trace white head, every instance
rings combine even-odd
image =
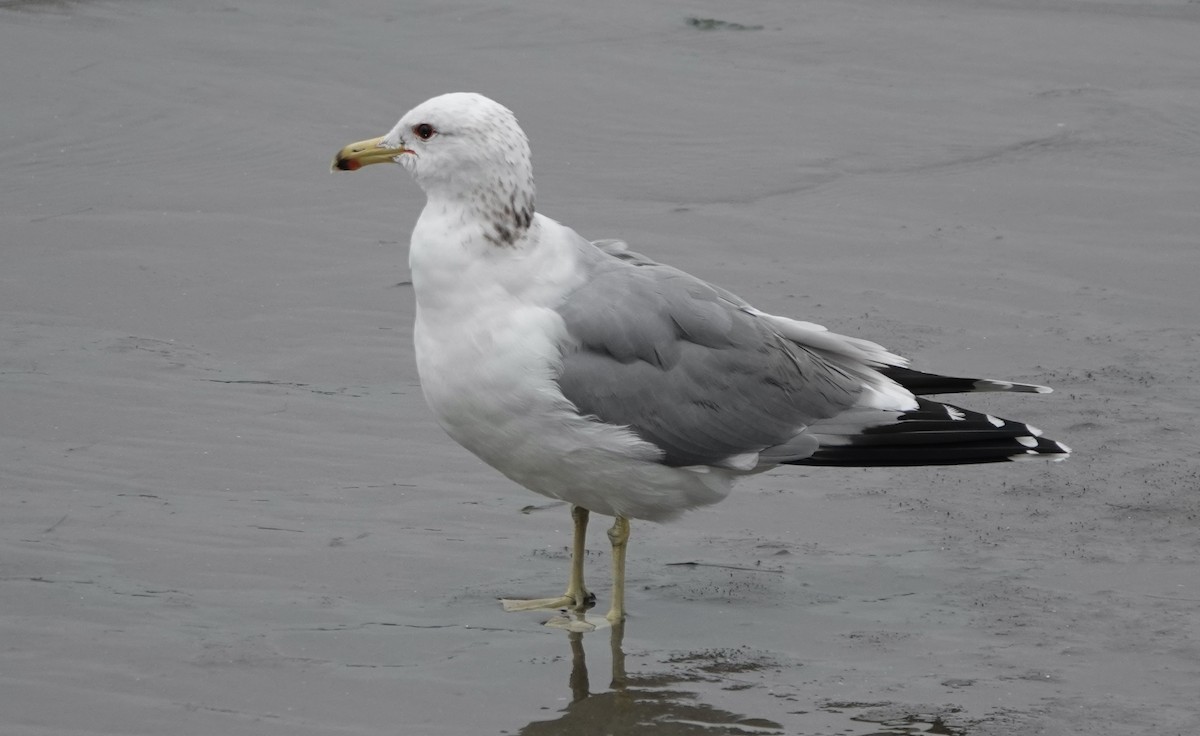
[[[431,202],[446,201],[461,205],[487,220],[490,226],[488,238],[498,245],[512,244],[529,225],[534,213],[534,187],[529,144],[513,113],[495,101],[476,93],[450,93],[430,99],[407,112],[389,133],[381,137],[351,144],[338,153],[333,166],[337,170],[354,170],[373,163],[396,162],[404,166],[422,188]]]

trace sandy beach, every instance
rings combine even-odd
[[[1200,3],[1057,0],[615,3],[358,2],[0,1],[0,733],[13,736],[345,736],[717,734],[1180,735],[1200,733],[1200,46]],[[532,141],[540,211],[594,239],[610,238],[725,287],[763,308],[886,344],[924,370],[1050,384],[1054,394],[961,396],[961,404],[1038,425],[1076,450],[1070,461],[953,468],[780,470],[745,480],[729,500],[667,525],[634,523],[625,630],[572,635],[542,625],[547,614],[501,612],[497,597],[556,595],[565,582],[571,527],[567,509],[517,487],[448,439],[425,406],[414,367],[407,241],[424,196],[398,166],[330,176],[329,160],[343,144],[385,133],[407,109],[437,93],[477,90],[513,108]],[[609,554],[600,519],[593,530],[587,573],[605,609]]]

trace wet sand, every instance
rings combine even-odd
[[[1198,224],[1200,193],[1200,5],[1190,2],[817,2],[617,4],[586,12],[543,1],[505,9],[485,3],[120,2],[0,2],[0,732],[17,736],[319,734],[1188,734],[1200,731],[1200,546]],[[398,168],[331,177],[327,160],[343,143],[383,133],[414,103],[450,90],[479,90],[514,108],[533,141],[541,210],[593,238],[614,237],[777,311],[885,343],[927,369],[1053,384],[1051,396],[972,396],[963,404],[1036,423],[1077,450],[1068,463],[912,470],[783,470],[745,481],[731,500],[667,526],[633,525],[628,620],[618,650],[606,630],[575,637],[542,626],[543,614],[502,614],[496,597],[556,594],[565,580],[569,514],[503,479],[446,438],[423,405],[413,363],[406,245],[422,196]],[[597,528],[587,572],[606,606],[608,552]]]

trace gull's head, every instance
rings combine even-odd
[[[407,169],[430,198],[462,200],[492,217],[511,218],[519,230],[525,228],[533,214],[534,190],[529,144],[513,113],[495,101],[476,93],[450,93],[430,99],[409,111],[386,135],[348,145],[338,152],[331,167],[335,170],[352,171],[371,164],[395,162]]]

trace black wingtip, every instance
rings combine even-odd
[[[946,376],[895,366],[886,366],[878,370],[918,396],[956,393],[991,392],[1046,393],[1053,392],[1050,387],[1040,385],[993,379],[984,379]]]
[[[824,424],[819,422],[810,428],[811,435],[821,443],[819,449],[810,456],[788,464],[854,467],[886,467],[973,464],[1038,459],[1061,461],[1071,454],[1071,449],[1064,444],[1045,437],[1040,429],[1027,424],[920,398],[917,409],[903,413],[883,412],[864,415],[865,420],[839,421],[835,418]]]

